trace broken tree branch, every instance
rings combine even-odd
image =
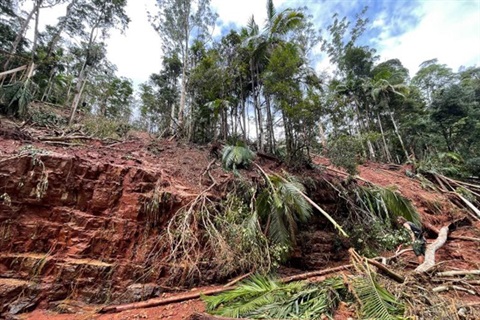
[[[41,137],[38,137],[38,140],[43,141],[59,141],[78,140],[90,140],[95,139],[95,138],[88,136],[45,136]]]
[[[445,285],[443,286],[439,286],[432,289],[433,292],[440,292],[447,291],[451,289],[459,291],[462,291],[467,292],[472,295],[476,295],[476,292],[472,290],[461,287],[462,286],[453,285],[449,286]]]
[[[112,313],[135,309],[154,307],[168,304],[180,302],[188,300],[196,299],[204,295],[210,295],[223,292],[231,289],[232,288],[219,287],[211,289],[202,291],[193,292],[186,294],[178,295],[166,298],[156,298],[140,302],[132,303],[128,304],[108,306],[102,308],[97,312],[102,313]]]
[[[252,272],[249,272],[249,273],[242,275],[236,278],[229,282],[225,285],[223,286],[226,287],[230,287],[246,278],[250,276],[251,274],[252,276]]]
[[[386,275],[397,282],[402,283],[406,282],[405,281],[405,278],[389,269],[384,265],[374,260],[370,259],[366,259],[367,262],[372,265],[378,268],[379,269]]]
[[[443,277],[453,276],[466,275],[480,275],[480,270],[453,270],[455,271],[450,271],[440,272],[436,273],[436,276]]]
[[[280,282],[285,283],[289,283],[289,282],[305,280],[309,278],[321,276],[349,269],[353,267],[353,264],[347,264],[349,265],[344,265],[336,267],[321,270],[309,272],[297,275],[286,277],[280,279]]]
[[[440,230],[437,238],[432,244],[428,245],[425,256],[425,261],[415,269],[415,273],[422,273],[426,272],[432,268],[435,264],[435,252],[444,245],[447,239],[449,227],[447,226],[440,228]]]

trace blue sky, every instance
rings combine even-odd
[[[307,7],[317,29],[326,29],[334,13],[338,13],[340,17],[347,16],[352,22],[363,7],[368,6],[367,16],[370,21],[364,36],[359,44],[368,45],[376,49],[380,57],[379,62],[397,57],[410,71],[413,76],[423,61],[435,58],[457,71],[460,66],[480,66],[480,0],[273,0],[277,9]],[[108,43],[108,58],[117,65],[119,75],[133,79],[136,84],[146,81],[150,74],[160,70],[162,56],[160,38],[151,27],[148,21],[146,10],[155,11],[155,0],[128,0],[127,11],[132,21],[125,34],[116,31],[112,32]],[[247,24],[249,17],[253,14],[258,24],[262,25],[266,17],[266,0],[211,0],[212,7],[219,15],[218,25],[213,32],[217,35],[231,28],[238,29]],[[318,50],[313,64],[318,72],[331,71],[332,67],[324,54]],[[63,9],[56,13],[41,12],[42,23],[55,23],[58,15],[63,13]]]
[[[366,16],[369,20],[365,34],[359,41],[360,44],[375,48],[380,57],[379,62],[394,58],[400,59],[413,75],[418,71],[418,67],[423,61],[438,58],[439,62],[446,64],[456,72],[460,66],[480,65],[480,0],[324,0],[277,0],[273,2],[279,10],[289,7],[294,8],[306,6],[317,28],[325,30],[331,22],[331,18],[334,13],[338,13],[340,17],[345,16],[354,23],[356,15],[367,5],[368,9]],[[245,24],[251,14],[255,12],[256,21],[259,23],[265,20],[265,2],[252,0],[247,0],[240,2],[247,4],[242,6],[235,6],[236,1],[211,0],[220,16],[219,22],[232,24],[232,20],[239,28]],[[319,51],[315,61],[317,71],[331,70],[332,67],[324,54]]]

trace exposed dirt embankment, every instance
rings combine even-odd
[[[159,234],[173,213],[203,189],[202,182],[208,183],[202,174],[209,162],[208,153],[194,151],[188,146],[166,141],[147,143],[141,139],[108,147],[98,142],[91,142],[85,147],[70,148],[67,153],[63,148],[37,143],[29,144],[0,136],[0,195],[4,195],[0,203],[0,312],[16,313],[34,308],[40,303],[48,307],[54,307],[54,302],[69,299],[82,301],[87,303],[126,302],[144,299],[162,292],[161,279],[168,275],[168,266],[162,263],[164,249],[158,239]]]
[[[212,199],[223,199],[228,191],[227,184],[235,177],[219,168],[220,161],[214,163],[207,149],[173,141],[152,139],[147,134],[137,134],[125,142],[108,143],[87,139],[82,141],[53,139],[43,142],[36,138],[29,141],[29,136],[12,127],[0,130],[0,316],[17,314],[37,309],[29,319],[51,318],[68,319],[67,315],[54,315],[45,309],[61,312],[79,313],[71,318],[116,318],[120,319],[161,316],[168,319],[183,319],[195,311],[203,311],[204,307],[198,300],[147,310],[131,311],[113,316],[94,315],[95,310],[84,304],[119,304],[143,300],[176,290],[178,285],[170,276],[171,267],[164,257],[168,249],[160,236],[173,214],[216,182],[216,187],[210,190]],[[399,193],[410,199],[420,213],[424,222],[437,228],[454,221],[461,221],[467,214],[454,205],[442,194],[431,189],[420,180],[406,177],[405,168],[384,166],[371,163],[359,167],[362,179],[381,186],[395,186]],[[323,216],[317,215],[299,232],[299,245],[288,267],[280,269],[280,274],[298,273],[302,270],[317,270],[348,263],[348,241],[340,241],[337,234]],[[479,224],[471,223],[456,224],[457,228],[449,233],[457,239],[451,239],[438,252],[438,260],[445,269],[478,269],[480,265],[479,242],[466,239],[480,238]],[[315,163],[334,170],[312,170],[298,174],[310,179],[309,196],[340,222],[348,215],[347,209],[341,206],[341,195],[327,182],[348,183],[345,175],[330,166],[328,159],[317,157]],[[407,273],[416,266],[414,253],[407,253],[402,265]],[[211,284],[226,279],[216,279],[208,272],[204,272],[195,284]],[[281,169],[275,162],[258,158],[265,170],[276,171]],[[243,176],[254,181],[262,178],[252,171],[245,171]],[[429,243],[437,235],[430,233]],[[46,133],[38,132],[37,137]]]

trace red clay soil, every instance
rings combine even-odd
[[[167,140],[152,139],[147,133],[132,132],[126,141],[81,140],[63,141],[52,139],[52,131],[30,128],[27,135],[8,120],[0,118],[0,195],[5,191],[12,199],[12,206],[0,205],[0,231],[10,230],[8,242],[0,243],[0,315],[2,311],[2,290],[12,295],[34,286],[33,292],[43,298],[45,292],[58,294],[57,301],[64,301],[65,305],[55,307],[75,314],[56,314],[45,299],[38,300],[39,305],[33,312],[21,315],[21,319],[185,319],[195,312],[204,312],[205,305],[198,299],[158,307],[125,311],[114,314],[95,314],[96,297],[105,293],[90,283],[107,283],[123,293],[115,296],[116,304],[130,302],[121,300],[127,290],[133,297],[136,283],[132,280],[146,263],[153,263],[147,253],[155,248],[155,243],[147,241],[138,246],[145,231],[145,218],[142,214],[142,199],[152,195],[153,190],[158,186],[172,197],[165,205],[164,225],[172,213],[208,187],[212,182],[205,170],[212,160],[208,148]],[[405,171],[409,168],[370,163],[359,166],[359,177],[378,185],[392,186],[413,203],[425,221],[438,228],[466,215],[439,192],[429,189],[418,180],[407,177]],[[436,254],[444,270],[480,269],[480,242],[450,239]],[[320,229],[313,237],[319,247],[319,252],[309,252],[319,263],[312,262],[311,268],[328,268],[345,262],[345,257],[333,257],[327,242],[329,235]],[[37,156],[42,160],[48,173],[48,190],[44,198],[37,199],[35,192],[40,173],[31,163],[31,152],[40,152]],[[172,293],[158,293],[153,285],[169,271],[161,267],[159,272],[143,283],[142,291],[151,287],[148,295],[142,296],[141,300]],[[480,238],[480,224],[458,226],[452,235]],[[209,171],[220,186],[233,178],[232,174],[224,172],[217,163]],[[334,319],[343,320],[354,316],[354,312],[342,304]],[[44,287],[31,283],[31,269],[36,269]],[[315,157],[313,162],[331,168],[328,159]],[[219,188],[212,190],[212,196],[221,198],[225,191]],[[262,165],[274,171],[276,164],[271,161],[265,161]],[[415,262],[415,255],[408,253],[403,260]],[[74,282],[80,289],[72,292],[68,287]],[[21,178],[30,175],[34,178],[30,182]],[[407,272],[415,268],[407,263]],[[465,301],[473,297],[463,295]]]

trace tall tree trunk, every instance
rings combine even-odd
[[[189,24],[188,18],[189,20],[188,14],[186,14],[185,17],[186,20],[184,25],[185,29],[185,39],[183,55],[182,60],[182,74],[181,91],[179,107],[178,114],[178,130],[183,131],[184,114],[185,110],[186,100],[187,72],[189,64],[188,58],[189,54],[189,37],[190,33],[188,28]]]
[[[24,37],[24,35],[32,18],[34,13],[38,10],[43,0],[37,0],[34,4],[34,5],[32,9],[28,15],[26,19],[22,25],[13,43],[12,42],[12,47],[9,54],[7,59],[3,67],[4,70],[7,70],[9,66],[11,59],[12,56],[16,53],[17,49],[18,46]]]
[[[268,144],[268,150],[271,154],[275,148],[275,139],[273,125],[273,118],[271,108],[270,98],[267,94],[265,97],[267,113],[267,124]]]
[[[53,86],[53,79],[55,75],[55,68],[52,68],[51,72],[50,73],[48,83],[41,98],[41,101],[46,101],[48,98],[50,94],[51,90]]]
[[[402,149],[404,152],[406,158],[404,159],[408,160],[409,157],[402,138],[398,130],[398,128],[392,112],[389,110],[388,112],[390,116],[393,126],[394,126],[394,130],[398,138],[401,145]]]
[[[34,62],[35,56],[35,52],[37,47],[38,35],[39,16],[39,6],[37,6],[35,21],[34,34],[34,38],[32,47],[31,52],[31,60],[33,64]]]
[[[87,76],[87,64],[90,57],[90,51],[94,40],[94,36],[95,32],[99,25],[102,19],[99,19],[92,28],[89,37],[89,41],[87,47],[87,53],[83,64],[78,77],[75,93],[71,108],[71,113],[69,121],[70,126],[73,122],[78,105],[81,99]]]
[[[242,90],[241,106],[242,110],[243,128],[242,137],[243,135],[243,140],[246,141],[247,139],[247,116],[246,112],[245,99],[243,91],[243,88]]]
[[[65,29],[67,22],[71,15],[73,10],[72,10],[74,5],[79,1],[77,0],[72,0],[68,5],[66,9],[66,13],[61,22],[59,22],[59,28],[55,34],[52,38],[48,45],[47,53],[45,59],[46,61],[50,57],[56,45],[60,39],[64,29]]]
[[[358,100],[354,97],[355,113],[356,111],[357,121],[358,121],[360,134],[363,132],[368,132],[368,121],[366,121],[367,124],[364,123],[364,119],[361,114],[360,111],[359,104]],[[368,151],[370,155],[370,158],[374,160],[375,158],[375,153],[372,145],[370,139],[369,140],[367,136],[367,145]],[[362,149],[363,147],[363,141],[362,143]]]
[[[319,134],[321,143],[322,146],[324,151],[326,150],[327,146],[327,140],[325,134],[325,132],[322,125],[320,121],[318,123]]]
[[[389,151],[388,146],[386,142],[385,135],[384,133],[382,124],[379,113],[377,113],[378,122],[381,133],[383,143],[384,147],[384,154],[386,158],[387,162],[393,162]]]
[[[256,117],[257,139],[257,146],[259,151],[263,151],[263,139],[264,141],[263,132],[263,120],[260,103],[259,98],[259,90],[255,86],[255,79],[258,85],[258,73],[257,75],[258,69],[256,65],[255,67],[252,59],[251,63],[252,83],[252,90]]]
[[[82,68],[82,69],[78,78],[75,90],[75,95],[72,103],[71,110],[71,114],[69,120],[69,125],[72,125],[78,107],[79,101],[80,103],[82,93],[85,86],[86,80],[86,62]]]

